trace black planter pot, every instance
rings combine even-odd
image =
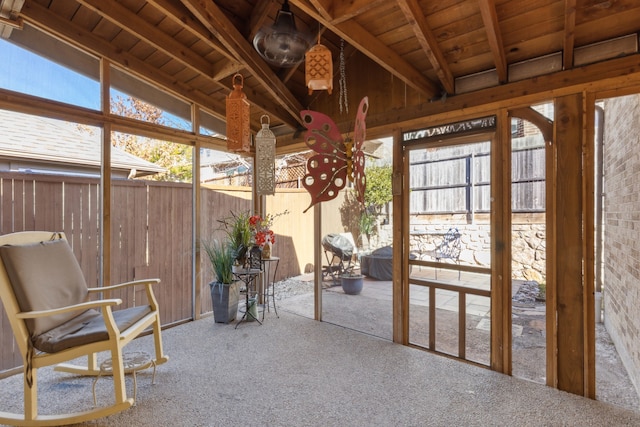
[[[240,282],[235,282],[229,285],[221,284],[217,282],[211,282],[210,284],[214,319],[216,323],[229,323],[235,320],[238,309]]]

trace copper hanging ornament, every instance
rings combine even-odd
[[[233,76],[233,90],[226,99],[226,126],[227,146],[228,150],[236,152],[249,152],[251,140],[250,129],[250,120],[249,103],[246,96],[242,91],[243,85],[243,76],[238,73]]]
[[[331,53],[328,48],[321,44],[319,35],[317,44],[307,51],[305,55],[305,69],[306,85],[309,91],[310,96],[314,90],[327,90],[329,95],[332,93],[333,85],[333,66]]]
[[[275,153],[276,139],[274,134],[269,128],[270,123],[269,116],[263,115],[261,118],[262,129],[257,132],[255,140],[256,144],[256,154],[255,159],[256,165],[255,169],[256,179],[256,194],[261,195],[273,195],[275,192]],[[266,117],[266,123],[263,121]]]

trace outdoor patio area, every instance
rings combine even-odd
[[[317,322],[283,309],[277,319],[273,313],[267,315],[264,324],[247,323],[234,330],[233,325],[214,324],[212,317],[165,330],[164,337],[165,347],[171,361],[157,368],[155,386],[151,384],[151,370],[139,372],[137,380],[137,405],[129,410],[85,425],[110,426],[208,426],[232,424],[322,426],[367,425],[639,425],[640,413],[574,395],[404,346],[324,322]],[[51,372],[45,369],[40,375],[42,412],[92,408],[92,379]],[[4,410],[19,410],[22,382],[21,375],[0,381],[0,398]],[[101,380],[96,387],[98,403],[107,404],[111,392],[109,380]],[[149,336],[133,342],[129,350],[151,350],[152,344]],[[132,394],[132,380],[128,378],[128,392]]]

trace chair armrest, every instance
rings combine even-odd
[[[44,317],[63,313],[73,311],[85,310],[93,308],[99,308],[118,305],[122,303],[122,299],[105,299],[103,300],[91,301],[53,309],[34,311],[16,313],[16,318],[26,319],[30,319]]]
[[[147,279],[132,281],[114,285],[104,287],[94,288],[88,288],[89,293],[105,292],[105,296],[109,297],[111,291],[123,288],[139,285],[144,285],[147,298],[149,305],[152,309],[152,310],[157,311],[158,309],[157,301],[153,292],[152,285],[160,282],[160,279],[156,278],[151,279]]]
[[[89,293],[100,292],[115,290],[132,286],[143,285],[152,285],[160,282],[161,279],[155,278],[153,279],[147,279],[125,282],[119,284],[102,287],[92,288],[88,288]]]

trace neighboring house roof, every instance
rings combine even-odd
[[[101,165],[101,137],[99,128],[85,126],[74,123],[40,117],[0,109],[0,170],[79,175],[98,175]],[[111,152],[111,166],[115,176],[133,178],[165,172],[163,168],[126,152],[113,146]]]

